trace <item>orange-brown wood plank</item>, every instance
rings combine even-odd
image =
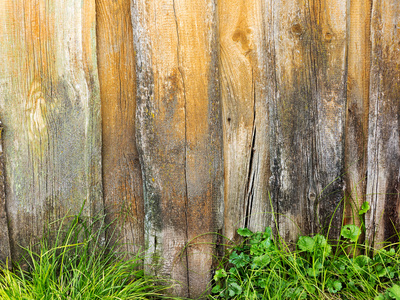
[[[224,145],[224,200],[225,204],[224,223],[224,233],[230,239],[237,238],[236,230],[240,227],[249,227],[254,230],[264,230],[266,225],[271,225],[272,215],[267,213],[272,211],[268,198],[269,162],[268,108],[267,95],[271,86],[268,82],[266,66],[265,37],[264,16],[266,9],[263,1],[223,0],[218,3],[220,46],[220,73]]]
[[[101,153],[100,100],[97,73],[95,34],[95,1],[62,0],[58,1],[31,0],[27,1],[1,0],[0,53],[2,60],[2,67],[0,71],[0,107],[5,129],[4,142],[7,187],[6,191],[12,253],[13,259],[19,257],[20,251],[19,245],[26,246],[31,242],[37,241],[42,235],[45,224],[62,217],[68,213],[78,213],[86,199],[86,204],[83,210],[83,216],[90,216],[102,212]]]
[[[274,12],[273,19],[275,54],[277,96],[270,102],[271,142],[271,165],[272,175],[271,180],[273,201],[277,204],[277,221],[281,235],[287,242],[294,242],[301,231],[302,234],[317,233],[322,227],[326,232],[331,221],[330,235],[338,237],[341,220],[340,204],[343,196],[342,178],[337,178],[342,174],[344,165],[343,152],[346,94],[346,23],[347,18],[346,3],[342,1],[299,1],[271,1]],[[338,212],[331,218],[336,208]]]
[[[362,204],[365,200],[366,186],[368,127],[369,93],[370,45],[370,33],[371,1],[365,0],[355,0],[350,2],[348,53],[347,99],[346,124],[345,144],[346,184],[346,216],[345,223],[361,224],[358,212]]]
[[[400,8],[398,1],[392,0],[372,1],[371,26],[371,40],[372,44],[370,86],[369,117],[368,156],[367,200],[372,208],[366,216],[367,233],[366,237],[371,246],[382,247],[382,242],[390,238],[397,241],[400,224],[399,212],[400,206],[399,188],[400,177],[399,173],[400,167],[400,122],[399,118],[400,112]]]
[[[107,223],[114,222],[108,232],[120,240],[123,250],[130,252],[137,252],[144,247],[144,217],[143,186],[142,177],[135,137],[136,87],[135,65],[133,45],[133,35],[130,8],[130,1],[123,0],[115,1],[106,1],[100,0],[96,2],[97,42],[98,65],[101,97],[102,115],[102,145],[104,200]]]
[[[151,1],[137,0],[132,4],[132,17],[135,30],[135,45],[138,83],[137,112],[137,138],[144,179],[145,211],[145,242],[150,252],[156,253],[150,263],[155,263],[157,256],[161,258],[157,274],[168,275],[182,283],[176,287],[175,293],[184,296],[197,297],[205,290],[211,277],[210,272],[213,254],[213,235],[198,236],[215,230],[218,201],[221,200],[221,144],[219,111],[216,40],[216,10],[214,1],[174,0]],[[190,241],[190,245],[185,249],[185,244]]]

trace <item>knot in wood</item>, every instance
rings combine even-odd
[[[294,35],[299,36],[303,33],[303,29],[301,25],[298,23],[296,23],[292,25],[291,30],[291,31]]]
[[[240,27],[238,27],[233,34],[232,39],[235,42],[240,42],[242,49],[246,54],[252,50],[253,49],[252,40],[252,36],[253,30],[249,27],[244,28]]]

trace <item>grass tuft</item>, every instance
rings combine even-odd
[[[63,218],[55,236],[50,234],[42,239],[39,246],[26,248],[27,255],[24,259],[23,264],[28,266],[23,268],[18,264],[11,272],[7,264],[0,270],[0,299],[6,300],[69,299],[150,299],[173,298],[163,295],[172,286],[171,282],[145,275],[142,268],[144,257],[139,254],[129,259],[122,253],[117,253],[117,245],[113,246],[107,245],[104,238],[105,229],[101,218],[91,222],[80,215]]]

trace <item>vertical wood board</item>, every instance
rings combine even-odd
[[[0,120],[0,263],[4,264],[11,262],[11,254],[10,247],[9,232],[8,219],[6,207],[5,181],[4,164],[3,139],[3,126]]]
[[[268,154],[268,122],[267,95],[269,86],[266,79],[264,25],[264,1],[254,1],[250,3],[242,0],[235,1],[219,1],[220,68],[220,74],[224,146],[224,203],[224,234],[230,239],[238,239],[236,229],[240,227],[249,227],[254,230],[263,230],[267,224],[270,225],[271,215],[265,212],[270,211],[267,192],[269,175]]]
[[[271,134],[276,136],[271,147],[271,171],[273,172],[272,193],[277,206],[279,231],[283,238],[290,242],[294,242],[300,232],[304,234],[316,233],[322,228],[326,230],[332,219],[331,236],[338,237],[341,220],[342,180],[338,177],[343,173],[345,104],[346,96],[346,3],[342,1],[330,1],[329,3],[317,1],[274,1],[274,30],[276,61],[276,83],[277,89],[276,98],[271,103]],[[333,212],[337,209],[336,214],[332,217]]]
[[[15,1],[2,0],[0,35],[1,39],[0,56],[4,58],[0,76],[0,106],[5,128],[4,144],[6,157],[7,207],[9,220],[12,255],[13,259],[18,258],[21,251],[18,245],[26,246],[30,243],[37,241],[42,235],[45,224],[63,217],[68,213],[78,213],[86,199],[83,215],[91,216],[102,212],[101,151],[100,103],[97,70],[95,36],[95,12],[94,1]]]
[[[102,145],[104,200],[107,224],[113,222],[113,226],[108,229],[110,239],[120,239],[122,250],[132,253],[137,252],[144,247],[144,213],[143,186],[141,170],[135,137],[136,89],[135,62],[133,44],[133,34],[130,10],[130,1],[122,0],[110,2],[110,1],[96,1],[97,41],[98,64],[102,110]]]
[[[353,223],[360,225],[360,218],[358,215],[358,211],[365,200],[366,186],[368,127],[369,93],[370,45],[370,33],[371,1],[363,1],[350,1],[350,22],[349,26],[348,55],[347,96],[345,154],[346,174],[346,218],[345,223]]]
[[[367,200],[370,204],[371,208],[366,217],[367,237],[368,242],[377,248],[382,247],[382,242],[390,238],[398,239],[396,233],[400,225],[399,213],[400,205],[399,189],[400,173],[400,141],[399,137],[400,127],[400,24],[400,7],[398,1],[391,0],[373,1],[371,19],[371,41],[372,45],[371,60],[370,89],[369,118],[368,145],[368,167]]]
[[[219,109],[217,75],[217,60],[215,50],[215,3],[211,1],[138,1],[132,1],[132,17],[133,21],[138,80],[137,105],[137,139],[143,174],[145,205],[145,225],[146,245],[150,253],[163,258],[159,270],[154,270],[157,274],[168,275],[182,283],[174,292],[181,296],[197,297],[205,290],[209,280],[213,249],[212,243],[214,239],[212,235],[198,236],[201,234],[214,231],[215,225],[214,221],[220,196],[221,174],[221,145],[219,127]]]

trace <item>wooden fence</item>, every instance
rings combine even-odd
[[[40,239],[45,224],[70,213],[77,213],[85,199],[84,215],[91,216],[106,211],[108,223],[118,216],[117,226],[127,250],[134,252],[145,246],[163,260],[155,273],[170,276],[182,283],[175,293],[193,298],[202,294],[210,280],[221,235],[236,240],[236,228],[245,226],[255,231],[271,226],[291,243],[300,234],[313,234],[330,226],[330,236],[338,239],[341,223],[358,222],[357,209],[365,200],[372,206],[365,218],[367,241],[376,247],[400,228],[399,209],[400,151],[400,4],[398,0],[139,0],[0,0],[0,115],[4,128],[0,167],[4,160],[5,198],[0,184],[0,259],[19,258],[23,246]]]

